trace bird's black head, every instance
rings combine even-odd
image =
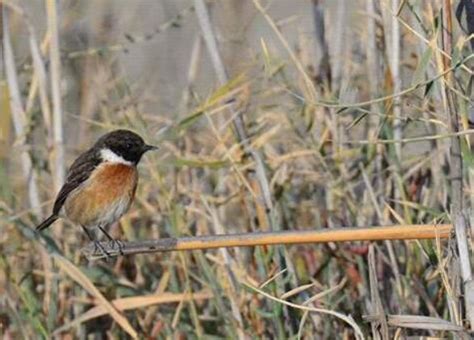
[[[115,130],[104,135],[98,140],[95,146],[101,153],[102,159],[109,161],[122,163],[129,162],[136,165],[140,160],[144,153],[151,150],[158,149],[155,146],[147,145],[139,135],[129,130],[119,129],[121,130]]]

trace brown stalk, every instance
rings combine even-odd
[[[236,247],[270,245],[299,244],[358,241],[398,240],[433,239],[438,238],[442,239],[449,238],[452,228],[452,224],[442,224],[438,225],[427,224],[423,225],[406,225],[325,229],[307,230],[295,230],[271,232],[262,232],[231,234],[214,235],[194,237],[173,238],[128,242],[120,242],[120,250],[115,242],[105,242],[101,243],[110,256],[119,256],[121,252],[125,255],[174,251],[197,250],[210,249],[226,247]],[[97,259],[106,257],[92,242],[82,250],[89,259]]]

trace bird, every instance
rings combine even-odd
[[[134,199],[138,181],[138,175],[137,166],[145,152],[159,149],[158,147],[146,144],[141,136],[129,130],[119,129],[110,132],[100,137],[92,147],[80,155],[72,164],[67,172],[65,182],[56,197],[51,215],[38,225],[35,229],[39,232],[43,231],[60,218],[64,218],[81,227],[90,239],[101,252],[107,256],[109,255],[102,245],[93,238],[90,229],[96,227],[102,231],[110,241],[117,244],[122,255],[121,242],[113,239],[106,231],[106,227],[118,221],[129,209]]]

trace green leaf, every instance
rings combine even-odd
[[[184,130],[191,126],[192,125],[203,115],[204,111],[205,110],[198,110],[189,115],[178,122],[177,127],[180,130]]]
[[[244,83],[245,77],[244,78],[244,73],[241,73],[234,78],[230,80],[225,84],[217,89],[205,103],[205,107],[208,107],[214,105],[218,102],[223,99],[224,96],[228,95],[228,93]]]
[[[431,60],[432,54],[433,52],[431,47],[430,47],[426,49],[419,61],[414,73],[412,81],[412,85],[418,84],[424,81],[426,70],[430,60]]]
[[[467,168],[473,168],[474,166],[474,157],[471,150],[467,144],[465,138],[460,138],[461,152],[462,157],[463,161],[463,165]]]
[[[425,89],[423,97],[427,97],[431,89],[434,84],[434,81],[431,81],[427,83]]]
[[[359,116],[354,119],[347,127],[346,130],[350,130],[351,128],[355,126],[364,118],[368,115],[368,112],[362,112]]]
[[[205,111],[214,105],[225,99],[224,97],[231,91],[242,84],[245,79],[244,74],[242,73],[214,91],[210,97],[195,111],[189,115],[178,122],[177,127],[178,130],[184,130],[194,124],[197,120],[201,118]],[[235,99],[232,98],[228,98],[227,103]]]
[[[463,62],[463,55],[461,50],[456,46],[454,46],[451,56],[451,68],[452,66],[455,70],[456,69],[461,66],[461,65]]]
[[[336,114],[339,114],[347,110],[349,108],[347,107],[343,107],[339,109],[336,111]]]

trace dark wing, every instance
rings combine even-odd
[[[69,169],[67,175],[66,181],[62,187],[58,195],[54,204],[53,211],[53,215],[58,215],[66,199],[70,193],[86,180],[88,179],[91,173],[100,163],[101,159],[99,154],[97,150],[93,148],[80,155],[74,162]]]

